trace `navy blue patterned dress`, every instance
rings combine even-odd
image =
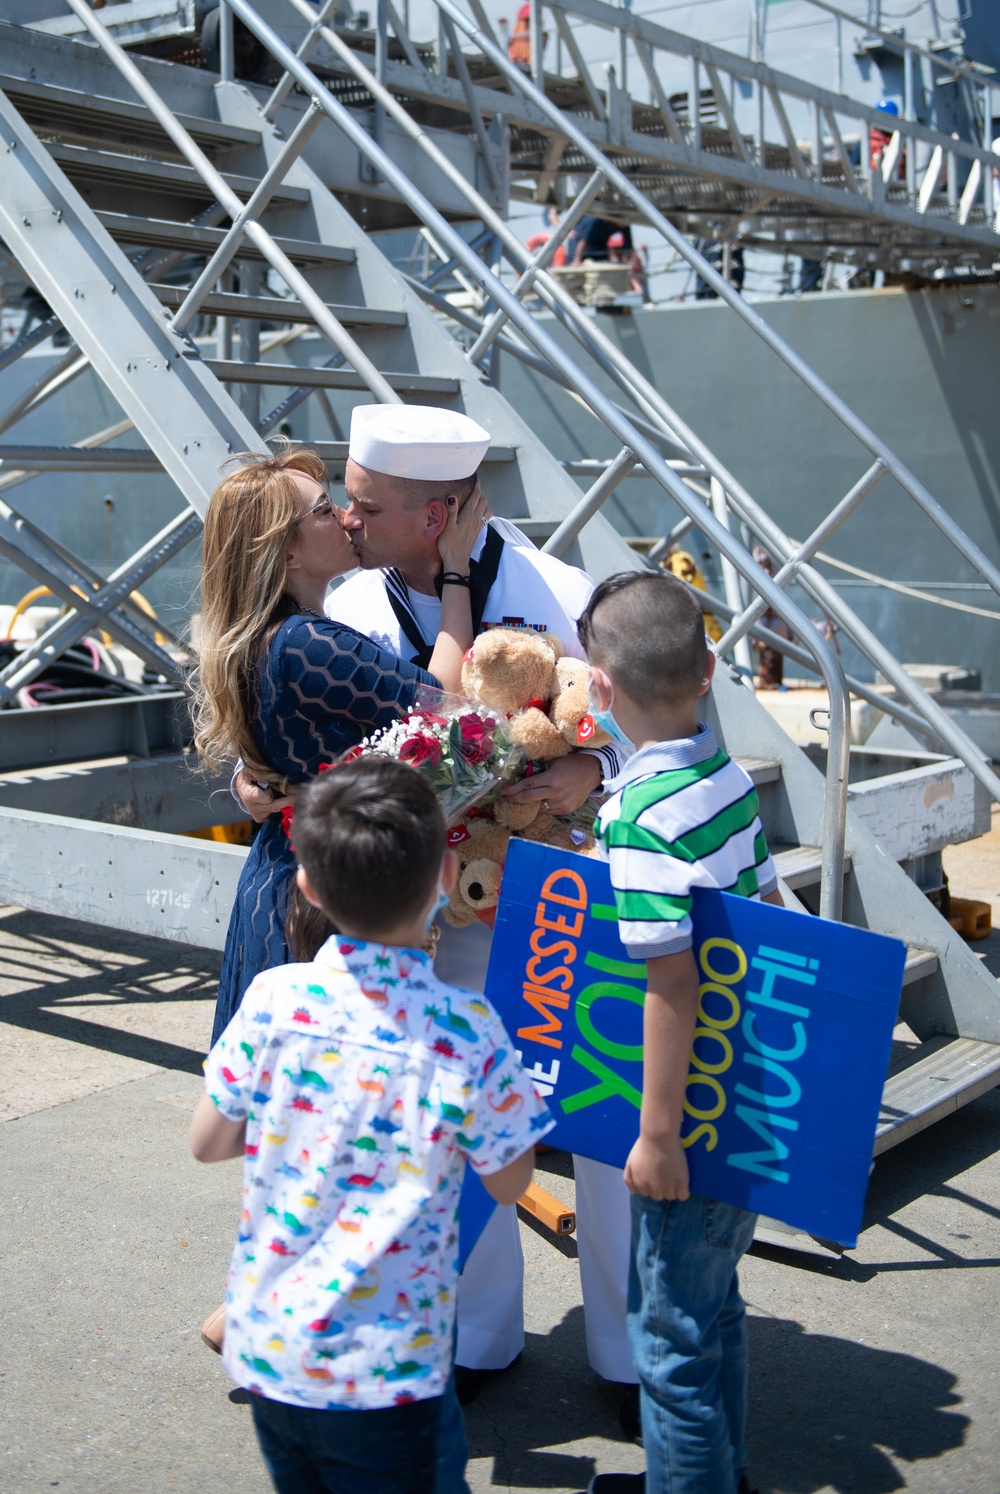
[[[285,619],[275,631],[260,669],[252,730],[263,760],[292,784],[303,784],[315,776],[321,763],[328,763],[373,731],[391,725],[412,704],[420,683],[439,684],[432,675],[384,650],[350,627],[320,617],[297,614]],[[279,821],[270,819],[261,826],[242,871],[227,936],[212,1039],[213,1044],[234,1015],[250,982],[261,971],[289,961],[284,925],[287,896],[296,861]]]

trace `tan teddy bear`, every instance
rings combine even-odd
[[[558,638],[529,629],[497,628],[478,636],[468,653],[462,671],[462,689],[474,701],[506,715],[511,739],[532,763],[547,763],[563,757],[582,746],[604,746],[610,739],[606,733],[595,728],[589,713],[589,668],[583,661],[563,656]],[[560,843],[545,834],[552,822],[537,803],[517,803],[502,799],[496,806],[497,821],[518,832],[534,826],[531,838]]]
[[[509,827],[477,813],[453,826],[448,833],[448,845],[457,852],[459,859],[459,875],[443,915],[450,925],[461,928],[480,921],[492,928],[511,831]],[[572,851],[583,851],[585,847],[567,824],[542,811],[520,837]]]
[[[462,689],[473,701],[503,713],[507,718],[511,739],[535,760],[546,760],[565,755],[567,750],[560,731],[548,717],[547,710],[552,697],[555,667],[563,652],[557,637],[530,629],[496,628],[481,634],[467,653],[462,672]]]
[[[460,822],[448,831],[448,844],[459,856],[459,872],[456,885],[444,910],[444,918],[451,926],[464,927],[479,921],[491,926],[498,900],[504,862],[511,831],[491,819],[476,816]]]

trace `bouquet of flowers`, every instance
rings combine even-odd
[[[512,744],[504,720],[496,713],[428,686],[421,688],[414,706],[401,720],[348,751],[342,760],[369,755],[384,755],[407,763],[425,773],[437,794],[446,822],[450,825],[476,804],[513,778],[522,752]]]

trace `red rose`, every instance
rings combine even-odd
[[[441,744],[435,737],[421,733],[417,733],[405,739],[398,754],[400,760],[418,768],[427,765],[436,766],[441,762],[443,754]]]
[[[280,822],[284,833],[289,843],[289,848],[294,854],[295,848],[292,839],[292,832],[294,812],[294,805],[287,805],[280,811]]]
[[[486,723],[476,714],[468,713],[458,718],[462,741],[462,753],[467,762],[473,765],[488,762],[494,750],[494,741],[486,727]]]

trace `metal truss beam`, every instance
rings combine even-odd
[[[672,212],[705,211],[703,195],[694,190],[698,180],[765,192],[771,197],[769,213],[778,225],[801,203],[812,203],[822,217],[857,217],[871,238],[887,237],[886,252],[898,252],[893,230],[915,230],[917,246],[925,252],[947,245],[1000,251],[1000,238],[989,218],[974,224],[938,203],[934,192],[911,193],[909,202],[886,197],[882,182],[865,179],[863,148],[861,168],[850,167],[838,120],[850,119],[866,143],[869,129],[884,126],[885,117],[857,101],[669,29],[602,0],[555,0],[549,5],[589,98],[594,118],[574,112],[573,122],[594,144],[618,158],[630,175],[641,177],[658,168],[674,173]],[[519,90],[503,91],[408,62],[386,60],[378,77],[396,95],[488,120],[500,114],[506,124],[539,133],[545,140],[536,168],[541,175],[552,174],[551,151],[559,146],[559,172],[579,171],[579,164],[563,150],[552,120]],[[630,127],[634,102],[622,93],[626,105],[612,121],[583,61],[569,24],[571,13],[631,41],[649,81],[667,138]],[[668,52],[705,71],[727,123],[718,140],[705,138],[697,118],[686,131],[673,113],[656,73],[656,50]],[[737,80],[765,93],[774,107],[792,170],[766,165],[775,148],[758,141],[753,157],[733,118],[727,90]],[[822,113],[830,132],[843,180],[840,185],[822,180],[822,164],[802,158],[784,108],[789,99]],[[986,189],[982,163],[993,159],[980,145],[953,139],[908,118],[900,121],[900,138],[910,142],[910,158],[918,141],[956,162],[971,163],[980,197]],[[322,35],[335,57],[324,64],[335,72],[344,66],[348,41],[325,27]],[[308,0],[289,0],[305,18]],[[733,211],[720,202],[711,212]]]
[[[0,445],[0,470],[14,468],[28,472],[83,472],[92,471],[129,473],[162,471],[162,464],[154,453],[137,449],[99,449],[46,447],[6,443]]]
[[[36,768],[125,756],[145,758],[164,753],[177,754],[190,743],[192,730],[185,693],[172,691],[153,694],[136,694],[99,701],[3,712],[0,736],[0,775]]]
[[[245,820],[245,815],[228,792],[228,774],[217,778],[199,774],[189,753],[111,761],[86,761],[58,767],[41,767],[0,775],[0,807],[71,817],[115,825],[124,825],[174,835]]]
[[[60,654],[81,640],[91,627],[105,625],[110,632],[119,629],[117,610],[125,599],[145,583],[146,579],[187,545],[200,532],[200,519],[189,508],[168,524],[138,552],[114,572],[102,586],[82,599],[72,592],[67,599],[71,608],[22,651],[0,674],[0,707],[16,693],[40,675]],[[142,655],[158,661],[153,665],[169,679],[183,678],[183,668],[158,645],[146,642]]]
[[[0,902],[131,932],[221,951],[247,849],[138,829],[0,807]]]

